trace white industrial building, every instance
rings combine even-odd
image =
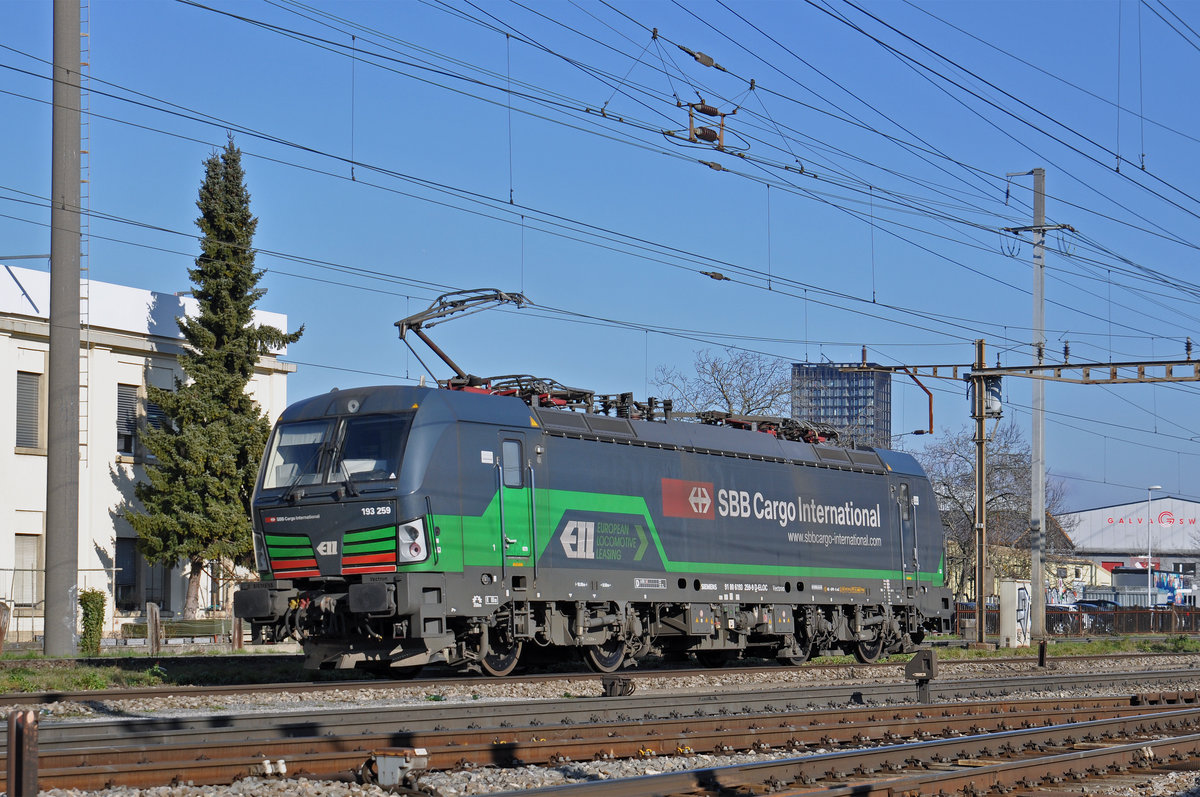
[[[1173,585],[1182,583],[1190,590],[1200,556],[1200,502],[1159,494],[1152,494],[1145,500],[1063,514],[1059,519],[1075,547],[1074,554],[1092,561],[1111,575],[1119,568],[1147,568],[1147,563]]]
[[[106,632],[113,633],[123,618],[141,615],[146,602],[158,603],[165,613],[181,610],[187,582],[181,570],[148,565],[136,551],[136,533],[121,516],[122,505],[133,498],[133,485],[144,476],[138,431],[157,410],[146,401],[146,385],[169,388],[184,374],[177,364],[183,343],[175,318],[198,313],[197,302],[193,298],[92,281],[83,284],[80,366],[81,379],[78,564],[78,586],[106,592]],[[0,275],[0,416],[11,419],[0,425],[0,597],[12,608],[8,640],[27,639],[42,633],[46,489],[47,391],[50,273],[4,265]],[[273,421],[286,406],[286,377],[296,366],[278,361],[283,350],[261,358],[248,390]],[[211,614],[224,615],[230,602],[229,583],[210,578],[203,591]],[[256,322],[287,330],[286,315],[256,311]]]

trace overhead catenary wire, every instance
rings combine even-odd
[[[944,74],[940,73],[880,39],[846,18],[823,7],[815,0],[805,0],[808,4],[843,22],[905,61],[936,76],[947,83],[956,87],[1005,115],[1045,136],[1098,165],[1103,165],[1099,158],[1070,143],[1060,136],[1041,128],[1010,110]],[[850,0],[840,0],[845,4],[897,34],[924,51],[1001,93],[1031,113],[1075,136],[1104,153],[1124,161],[1120,154],[1065,124],[1006,90],[913,38]],[[1122,174],[1128,182],[1195,218],[1200,219],[1200,211],[1190,208],[1135,180],[1127,172]],[[1183,198],[1194,203],[1200,200],[1150,171],[1142,172],[1134,173],[1145,173],[1161,185],[1175,191]]]
[[[866,182],[866,185],[871,185],[870,182]],[[354,159],[355,158],[352,158],[352,162]],[[769,185],[773,185],[771,184],[766,184]]]
[[[301,149],[303,149],[307,151],[316,152],[318,151],[311,148],[301,147]],[[272,137],[268,136],[265,137],[269,140],[277,140]],[[252,134],[256,134],[255,130]],[[386,172],[388,170],[381,170]],[[816,289],[815,286],[814,289]]]
[[[256,131],[251,131],[251,134],[259,134],[269,140],[279,140],[274,137],[266,136],[265,135]],[[312,148],[305,148],[305,146],[300,146],[300,149],[307,151],[316,152],[320,151]],[[384,169],[378,169],[384,173],[388,173],[388,170]],[[820,290],[822,289],[812,286],[812,289]],[[480,196],[476,193],[476,197]],[[737,268],[737,266],[733,266],[733,268]],[[408,175],[403,175],[407,177]],[[733,264],[726,264],[729,265]],[[332,156],[328,154],[327,155]],[[270,160],[270,158],[267,159]],[[810,194],[811,197],[811,191]]]

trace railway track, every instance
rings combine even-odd
[[[261,684],[183,685],[110,689],[40,692],[16,692],[0,694],[0,706],[29,706],[68,702],[81,703],[185,696],[212,697],[247,694],[297,693],[302,692],[316,694],[358,689],[432,688],[459,685],[509,683],[513,684],[540,683],[568,679],[576,682],[601,684],[607,677],[589,671],[522,674],[509,676],[501,681],[476,675],[461,675],[449,670],[432,669],[427,677],[399,680],[376,678],[364,680],[302,681]],[[868,668],[873,677],[892,677],[901,681],[904,662],[887,662],[873,665],[808,663],[799,668],[789,668],[774,664],[763,666],[752,665],[723,669],[666,666],[622,671],[619,676],[635,681],[668,677],[717,676],[726,673],[750,675],[808,672],[815,675],[844,671],[851,666],[858,672]],[[943,677],[955,677],[958,672],[968,672],[981,666],[1027,668],[1031,671],[1040,671],[1036,657],[1022,656],[973,659],[941,659],[938,664]],[[1156,653],[1134,653],[1130,654],[1086,655],[1049,658],[1047,664],[1052,668],[1064,663],[1079,664],[1128,660],[1172,660],[1188,654],[1200,662],[1200,654]],[[233,658],[243,667],[247,660],[242,656]]]
[[[398,740],[395,735],[308,738],[281,742],[247,742],[209,746],[200,754],[194,744],[115,745],[44,752],[39,758],[40,788],[100,789],[113,784],[146,788],[182,780],[200,784],[226,783],[238,777],[284,771],[313,778],[349,778],[361,771],[370,776],[375,761],[421,749],[419,765],[428,770],[489,766],[559,765],[572,761],[677,755],[787,752],[782,761],[698,771],[685,776],[618,781],[605,790],[582,786],[570,788],[616,794],[669,794],[669,784],[681,779],[689,793],[708,778],[719,785],[783,783],[781,770],[806,787],[854,778],[860,788],[865,777],[881,772],[890,777],[927,777],[950,765],[973,773],[1001,753],[1051,752],[1068,746],[1073,750],[1131,745],[1128,739],[1146,740],[1164,732],[1200,728],[1200,711],[1194,694],[1174,698],[1194,704],[1185,709],[1169,708],[1125,697],[1084,701],[1028,701],[884,710],[872,709],[615,722],[567,729],[538,727],[418,732]],[[404,741],[404,751],[395,750],[395,741]]]
[[[1129,717],[1063,723],[1041,728],[997,731],[949,739],[925,740],[847,751],[625,779],[579,783],[507,793],[533,795],[571,795],[575,797],[665,797],[739,793],[833,797],[867,797],[918,794],[987,794],[1027,790],[1040,794],[1081,793],[1081,785],[1115,777],[1140,779],[1200,759],[1200,710],[1191,708]]]
[[[39,731],[40,788],[102,788],[111,784],[143,787],[181,781],[210,784],[281,769],[313,777],[349,778],[371,758],[393,748],[425,748],[424,768],[435,769],[536,763],[546,765],[605,758],[785,751],[788,756],[843,746],[881,748],[909,744],[931,737],[965,739],[1099,721],[1133,721],[1164,714],[1145,727],[1200,728],[1200,711],[1194,691],[1145,697],[984,701],[980,695],[1062,687],[1062,677],[1044,676],[939,684],[937,693],[956,694],[970,702],[942,705],[854,706],[899,699],[894,685],[745,692],[711,692],[553,701],[471,703],[338,711],[335,717],[294,713],[47,723]],[[1177,680],[1187,673],[1111,674],[1102,679],[1112,685]],[[1096,738],[1120,738],[1129,731],[1088,730]],[[819,705],[834,705],[832,710],[810,709]]]

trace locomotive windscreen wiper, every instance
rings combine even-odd
[[[297,491],[296,488],[305,477],[310,475],[309,467],[325,452],[331,450],[332,444],[328,442],[321,442],[305,462],[289,485],[287,489],[281,497],[281,501],[290,502],[303,499],[306,493],[302,490]]]
[[[344,478],[339,488],[339,492],[344,489],[344,491],[355,497],[359,496],[359,491],[355,484],[352,476],[346,466],[344,459],[340,457],[340,452],[334,452],[337,459],[339,469]]]

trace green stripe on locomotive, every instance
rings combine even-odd
[[[535,493],[537,528],[535,536],[537,562],[541,564],[551,544],[556,542],[564,517],[570,513],[597,513],[635,517],[641,522],[662,564],[662,570],[644,571],[677,574],[701,573],[725,575],[781,576],[792,578],[839,578],[879,580],[904,578],[898,569],[871,569],[775,564],[760,564],[694,561],[673,561],[667,556],[645,499],[640,496],[608,495],[582,492],[538,489]],[[510,564],[526,559],[526,566],[533,566],[533,558],[501,554],[500,501],[497,493],[480,516],[433,515],[434,526],[440,528],[438,557],[402,569],[428,571],[462,572],[464,566],[499,567],[504,557]],[[527,501],[516,507],[507,502],[505,509],[508,524],[530,525],[530,508]],[[944,586],[944,552],[935,571],[921,570],[917,579],[933,586]],[[589,568],[604,569],[605,562],[589,561]],[[611,567],[626,569],[621,562],[612,562]]]
[[[384,551],[390,551],[394,552],[396,548],[396,528],[392,527],[385,530],[390,532],[389,538],[376,541],[371,541],[360,543],[353,543],[348,540],[353,535],[347,534],[344,541],[343,550],[344,555],[352,555]]]

